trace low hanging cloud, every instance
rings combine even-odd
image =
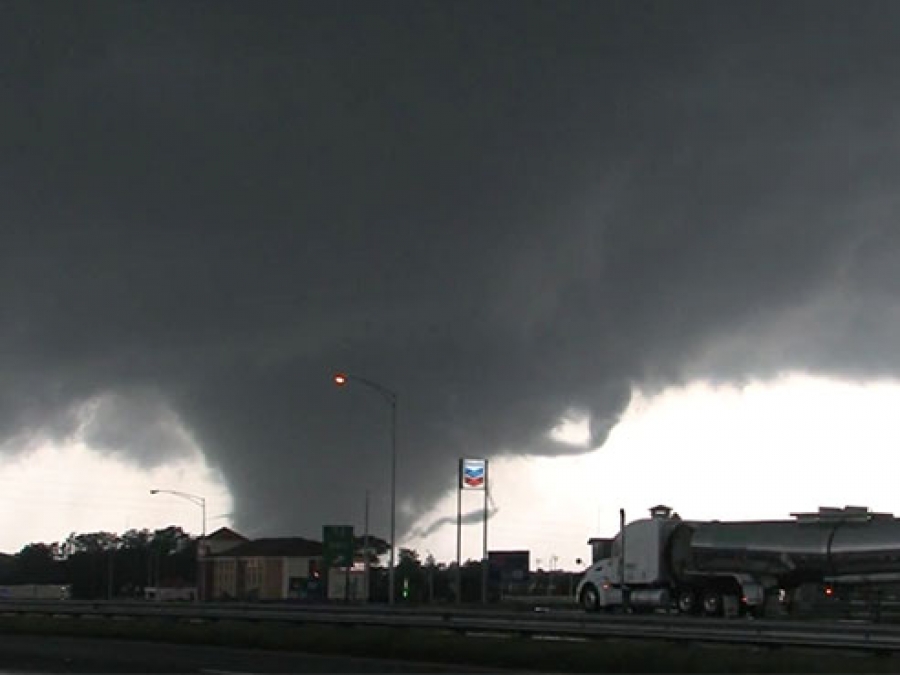
[[[0,8],[0,49],[8,68],[0,98],[3,239],[0,292],[0,432],[10,452],[43,434],[66,438],[82,429],[84,408],[102,401],[86,430],[89,443],[147,466],[169,460],[187,438],[225,475],[235,498],[237,525],[259,532],[317,535],[323,523],[359,522],[365,489],[372,491],[373,528],[386,532],[391,441],[390,409],[365,386],[332,387],[331,372],[344,369],[398,392],[398,495],[419,514],[450,487],[457,457],[583,452],[547,436],[570,409],[589,416],[592,449],[602,445],[636,389],[649,393],[696,378],[735,380],[800,369],[859,378],[897,376],[900,321],[900,230],[896,226],[900,125],[896,117],[900,61],[894,31],[900,9],[888,4],[803,3],[766,7],[725,3],[520,3],[515,6],[418,2],[384,5],[362,2],[259,6],[249,18],[240,4],[53,6],[22,2]]]
[[[81,422],[73,438],[100,452],[114,454],[123,453],[130,460],[148,468],[192,456],[198,450],[180,420],[156,392],[131,390],[105,394],[89,401],[77,411]]]
[[[499,512],[499,508],[496,504],[492,496],[488,493],[488,505],[487,509],[475,509],[460,515],[458,519],[455,517],[440,517],[423,527],[413,529],[410,533],[411,538],[424,539],[444,528],[451,525],[476,523],[481,522],[486,519],[491,519]]]

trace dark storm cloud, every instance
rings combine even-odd
[[[95,450],[117,454],[122,452],[127,458],[147,466],[154,466],[172,459],[190,458],[195,450],[190,437],[184,433],[183,424],[156,392],[125,390],[119,390],[90,399],[88,404],[82,405],[78,411],[81,422],[75,437]]]
[[[0,3],[0,123],[3,237],[0,259],[1,429],[8,440],[42,433],[64,438],[82,427],[84,406],[106,405],[90,426],[91,441],[150,465],[172,457],[171,421],[179,421],[226,476],[237,500],[238,526],[261,532],[314,534],[323,522],[359,521],[363,489],[373,489],[373,516],[387,512],[388,409],[371,390],[330,387],[331,370],[340,368],[381,382],[400,393],[400,496],[416,514],[452,484],[458,456],[571,452],[546,437],[562,414],[589,413],[594,444],[601,444],[637,386],[649,392],[696,377],[733,379],[798,368],[865,376],[896,375],[900,241],[895,187],[900,177],[898,6],[890,3],[430,3]]]

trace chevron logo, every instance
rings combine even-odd
[[[475,459],[473,460],[463,460],[462,479],[461,485],[463,489],[484,489],[486,484],[486,460]]]

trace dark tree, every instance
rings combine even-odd
[[[36,543],[27,545],[15,556],[12,571],[11,580],[7,583],[20,584],[47,584],[60,583],[65,580],[65,572],[59,562],[59,548],[57,544]]]

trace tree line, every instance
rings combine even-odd
[[[0,555],[0,585],[39,584],[70,584],[73,598],[83,599],[143,597],[145,587],[195,585],[197,572],[197,540],[178,527],[172,526],[160,530],[130,530],[121,535],[107,532],[81,534],[73,533],[63,542],[28,544],[15,555]]]
[[[120,535],[108,532],[80,534],[72,533],[64,542],[28,544],[15,555],[0,554],[0,586],[27,584],[58,584],[71,586],[71,597],[84,600],[144,597],[144,588],[162,586],[197,586],[197,540],[179,527],[172,526],[152,531],[132,529]],[[399,548],[395,574],[396,601],[412,604],[456,602],[457,578],[461,579],[462,603],[481,602],[484,569],[480,560],[464,562],[457,575],[457,564],[438,563],[430,553],[423,561],[415,549]],[[489,601],[498,601],[503,594],[544,595],[570,595],[579,574],[559,571],[547,572],[540,570],[512,583],[502,577],[498,570],[488,568]],[[370,600],[387,601],[389,584],[387,568],[379,565],[378,556],[386,553],[390,545],[380,539],[370,543],[371,557]],[[357,543],[358,554],[362,555],[362,538]]]

